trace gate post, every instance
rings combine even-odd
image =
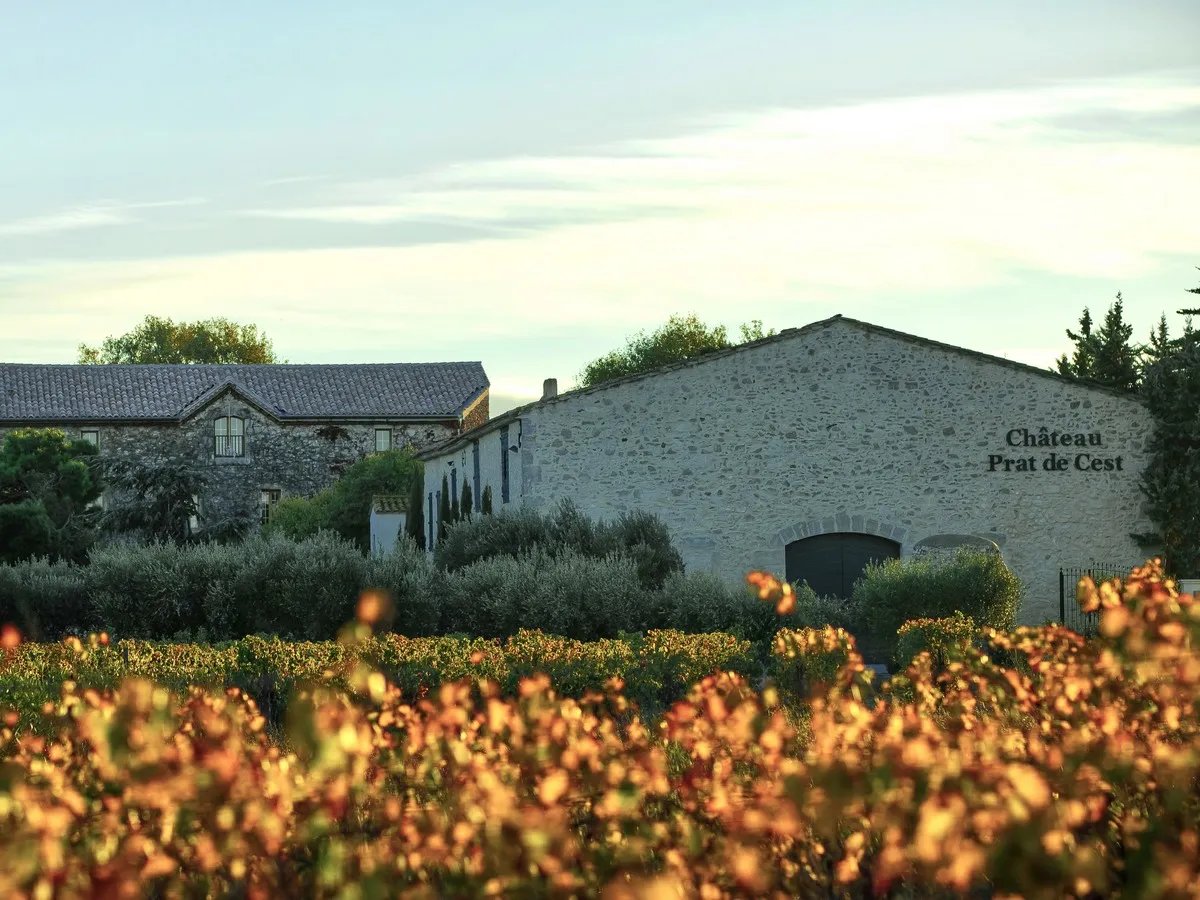
[[[1065,617],[1066,610],[1065,595],[1065,571],[1060,567],[1059,576],[1059,595],[1060,617],[1060,622],[1066,626]]]

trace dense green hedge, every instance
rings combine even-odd
[[[326,532],[296,543],[277,536],[230,544],[115,546],[95,551],[88,567],[34,562],[0,569],[0,618],[43,640],[102,628],[120,638],[231,640],[258,633],[300,640],[327,640],[352,617],[359,592],[370,587],[388,592],[395,600],[394,632],[414,636],[458,633],[487,638],[508,637],[524,627],[587,641],[656,629],[676,629],[693,633],[722,631],[766,645],[778,628],[825,624],[825,608],[810,592],[800,592],[800,609],[782,620],[745,587],[732,587],[709,575],[672,573],[659,590],[644,587],[636,560],[624,556],[590,557],[561,546],[554,556],[539,547],[518,557],[498,556],[482,559],[450,572],[441,571],[406,540],[385,556],[364,557],[354,544]]]
[[[413,637],[452,634],[501,639],[528,628],[588,642],[661,628],[694,633],[723,632],[755,642],[764,661],[777,629],[838,626],[856,637],[867,661],[895,660],[896,631],[907,619],[947,617],[960,610],[979,624],[1011,629],[1021,597],[1021,583],[996,555],[962,553],[947,559],[917,558],[870,567],[849,602],[818,598],[804,584],[797,589],[797,610],[782,618],[744,586],[731,586],[711,575],[674,570],[652,524],[630,519],[603,539],[596,537],[606,526],[594,526],[565,507],[553,519],[508,514],[475,520],[501,524],[453,530],[447,542],[460,541],[433,563],[408,541],[400,541],[392,554],[366,557],[354,543],[325,531],[298,542],[275,535],[232,544],[113,546],[93,551],[88,567],[35,561],[0,568],[0,621],[10,621],[38,640],[103,629],[121,638],[231,640],[259,633],[299,640],[328,640],[352,617],[357,596],[367,587],[386,591],[396,601],[392,631]],[[549,521],[554,530],[549,541],[519,538],[520,554],[498,553],[499,534],[532,533]],[[623,544],[612,535],[641,533],[641,538]]]
[[[434,552],[435,565],[443,571],[457,571],[484,560],[504,557],[517,558],[536,551],[551,557],[569,553],[595,559],[625,558],[631,561],[641,585],[647,589],[660,589],[670,576],[684,571],[682,557],[672,545],[665,525],[653,514],[641,511],[624,514],[614,522],[592,522],[568,500],[563,500],[552,514],[543,515],[530,508],[522,507],[493,516],[479,516],[452,524]]]

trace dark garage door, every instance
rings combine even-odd
[[[798,540],[785,547],[786,578],[790,582],[807,581],[818,596],[850,597],[853,583],[860,578],[868,562],[900,557],[900,547],[896,542],[879,536],[855,533],[830,533]]]

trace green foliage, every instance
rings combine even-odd
[[[423,551],[427,548],[425,512],[424,481],[422,473],[421,477],[413,477],[410,482],[405,529],[406,533],[416,547]]]
[[[199,501],[207,491],[207,482],[203,473],[184,462],[145,462],[137,459],[109,458],[102,461],[101,468],[107,481],[116,489],[100,522],[101,530],[111,536],[130,536],[147,543],[165,542],[184,543],[194,540],[219,541],[239,540],[251,529],[250,519],[244,513],[224,520],[204,515]],[[191,522],[193,518],[201,531],[193,532]]]
[[[193,322],[174,323],[171,319],[148,315],[135,329],[119,337],[108,336],[99,348],[92,348],[80,343],[78,363],[83,364],[184,363],[254,364],[277,363],[271,343],[254,325],[240,326],[224,318],[214,318]]]
[[[333,499],[329,508],[329,527],[339,535],[356,543],[365,554],[370,551],[370,514],[373,497],[382,494],[408,494],[411,484],[423,484],[423,465],[406,450],[392,450],[366,457],[350,466],[333,486]]]
[[[1183,337],[1171,344],[1169,353],[1146,367],[1141,395],[1156,422],[1148,443],[1149,461],[1142,475],[1141,488],[1147,500],[1147,515],[1156,528],[1152,533],[1135,535],[1136,539],[1162,553],[1167,569],[1184,578],[1200,572],[1200,336],[1188,329]]]
[[[277,505],[271,520],[262,527],[263,535],[277,534],[295,540],[302,540],[323,530],[330,531],[355,544],[364,553],[370,552],[370,516],[373,497],[383,494],[408,494],[419,498],[423,479],[423,466],[408,450],[391,450],[366,457],[348,467],[336,483],[310,498],[284,498]]]
[[[98,626],[87,595],[86,569],[65,561],[53,562],[46,558],[30,559],[19,565],[0,565],[0,623],[13,623],[23,634],[34,641],[53,641],[72,631],[84,634]]]
[[[459,515],[459,520],[469,520],[472,516],[474,512],[473,505],[473,497],[470,484],[465,478],[463,483]]]
[[[82,561],[95,538],[100,513],[90,506],[103,493],[103,481],[93,461],[98,450],[88,442],[68,439],[63,431],[56,429],[19,429],[7,434],[0,449],[0,562],[10,562],[27,557],[42,556]]]
[[[921,618],[947,618],[959,610],[980,625],[1004,629],[1013,629],[1024,591],[1023,585],[998,554],[962,549],[951,555],[932,554],[901,560],[894,559],[868,565],[861,580],[854,585],[852,605],[862,612],[861,631],[893,669],[900,664],[897,656],[898,630],[906,621]]]
[[[641,583],[647,589],[660,589],[670,575],[683,569],[682,558],[672,546],[665,526],[652,514],[639,512],[623,515],[614,523],[592,523],[568,500],[564,500],[553,513],[544,516],[529,508],[520,507],[491,516],[481,516],[450,529],[435,549],[434,561],[442,570],[455,571],[480,560],[503,555],[518,557],[538,549],[552,557],[568,549],[585,556],[603,558],[616,555],[633,561]]]
[[[1058,372],[1126,392],[1136,392],[1139,383],[1142,348],[1132,343],[1133,327],[1123,320],[1123,300],[1119,291],[1105,318],[1103,325],[1095,332],[1089,310],[1085,308],[1081,317],[1079,333],[1068,329],[1066,333],[1076,347],[1072,357],[1061,356],[1057,362]]]
[[[438,500],[437,540],[439,546],[446,538],[451,520],[451,508],[448,479],[446,475],[443,475]]]
[[[1073,358],[1062,357],[1058,362],[1058,372],[1125,390],[1136,390],[1156,420],[1148,444],[1149,460],[1139,483],[1146,500],[1146,512],[1153,529],[1131,536],[1145,549],[1164,558],[1168,569],[1184,576],[1200,571],[1200,350],[1200,335],[1194,329],[1190,315],[1200,314],[1200,310],[1184,309],[1176,311],[1186,317],[1181,337],[1171,338],[1165,313],[1143,346],[1131,346],[1132,327],[1124,323],[1121,297],[1119,293],[1100,330],[1093,334],[1090,316],[1085,308],[1079,332],[1066,331],[1076,348]],[[1200,295],[1200,287],[1187,290]]]
[[[694,358],[731,346],[725,326],[708,327],[694,313],[686,316],[672,315],[664,325],[648,336],[644,331],[629,338],[624,348],[612,352],[589,363],[579,377],[579,385],[585,388],[613,379],[654,370],[671,363]],[[764,336],[761,320],[753,320],[741,326],[743,341],[755,340]]]
[[[269,521],[263,524],[261,532],[264,537],[279,535],[297,541],[312,537],[322,531],[331,531],[332,509],[336,499],[334,488],[327,488],[309,498],[295,497],[284,497],[276,503]]]
[[[359,592],[368,585],[368,563],[355,545],[327,532],[299,542],[257,537],[235,545],[199,544],[182,546],[163,543],[145,546],[117,545],[95,551],[85,572],[90,600],[106,629],[120,636],[163,639],[184,631],[195,632],[202,628],[216,640],[258,633],[272,633],[306,639],[328,639],[352,616]]]
[[[481,501],[481,514],[485,516],[489,516],[493,514],[493,508],[492,491],[490,485],[486,485],[483,491]]]
[[[974,620],[957,610],[952,617],[914,620],[905,623],[898,631],[897,651],[896,658],[900,667],[907,667],[922,652],[930,652],[934,672],[939,673],[945,670],[948,663],[961,657],[964,650],[972,645],[985,650],[985,642],[978,635],[978,630]]]

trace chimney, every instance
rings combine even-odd
[[[545,400],[553,398],[557,396],[557,380],[554,378],[544,379],[542,400]]]

